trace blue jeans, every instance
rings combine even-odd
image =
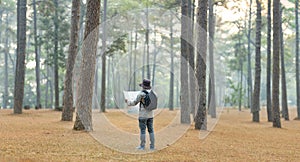
[[[147,128],[149,133],[154,133],[153,126],[153,118],[139,118],[139,126],[141,134],[146,134],[146,126]]]

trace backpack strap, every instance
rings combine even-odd
[[[141,103],[145,108],[145,105],[142,101],[142,99],[145,97],[143,97],[140,102],[140,109],[141,107]],[[149,92],[146,90],[142,90],[142,92],[143,92],[147,95]]]
[[[146,90],[143,90],[141,91],[147,94],[150,93]]]

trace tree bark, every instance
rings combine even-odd
[[[81,1],[83,0],[80,0],[80,21],[79,34],[78,47],[81,46],[82,40],[83,40],[84,30],[84,23],[86,11],[86,5]]]
[[[117,85],[116,76],[115,78],[115,74],[114,70],[115,72],[114,66],[115,68],[114,62],[114,58],[112,55],[111,59],[111,63],[110,61],[111,65],[111,70],[112,76],[111,76],[113,81],[112,84],[112,86],[116,87]],[[118,103],[117,102],[113,102],[115,107],[113,108],[117,108]],[[112,94],[116,93],[115,92],[113,87],[112,90]],[[114,97],[119,97],[117,95]]]
[[[169,93],[169,110],[172,111],[174,110],[174,55],[173,48],[174,44],[173,39],[173,16],[174,15],[170,14],[170,27],[169,25],[170,31],[170,57],[171,61],[170,68],[170,76]]]
[[[279,67],[280,39],[280,0],[274,0],[273,3],[273,66],[272,85],[272,99],[273,123],[273,127],[281,128],[280,114],[279,109],[279,79],[280,75],[279,74],[280,72]]]
[[[255,77],[254,90],[252,100],[253,98],[252,105],[252,110],[253,116],[252,121],[255,122],[259,122],[260,101],[260,93],[261,75],[261,50],[260,52],[261,46],[261,4],[260,0],[256,0],[257,8],[256,27],[256,47],[255,66]]]
[[[41,92],[40,91],[40,57],[38,52],[38,48],[37,33],[37,25],[36,2],[37,1],[33,0],[33,12],[34,16],[33,20],[34,24],[34,42],[35,56],[36,66],[35,70],[36,74],[36,107],[41,108],[40,97]]]
[[[96,67],[94,81],[95,79],[94,84],[94,88],[93,101],[93,105],[92,109],[96,109],[101,107],[98,107],[98,96],[99,98],[98,93],[98,88],[99,72],[99,67],[98,65],[99,61],[99,57],[96,57]]]
[[[268,121],[271,122],[273,121],[272,117],[272,113],[271,96],[271,28],[272,30],[271,23],[271,0],[268,0],[268,17],[267,15],[268,22],[267,29],[268,27],[267,34],[267,88],[266,86],[267,92],[266,91],[267,100],[267,113]]]
[[[77,54],[78,48],[78,41],[80,21],[80,9],[81,5],[79,0],[74,0],[72,1],[72,5],[71,28],[70,37],[69,52],[68,56],[67,65],[65,76],[64,89],[64,96],[63,101],[64,105],[62,113],[62,121],[72,121],[73,119],[73,71]]]
[[[129,78],[129,82],[128,89],[130,92],[132,89],[132,85],[133,87],[132,82],[132,77],[131,77],[133,73],[131,72],[133,71],[132,68],[132,63],[133,47],[133,34],[131,30],[130,35],[130,40],[129,47],[130,45],[129,50],[130,48],[129,55],[129,60],[128,58],[129,64],[129,76],[128,74]]]
[[[179,104],[180,98],[180,89],[179,80],[177,80],[176,83],[176,107],[179,107],[180,103]]]
[[[147,79],[151,80],[150,64],[150,60],[149,45],[149,31],[150,33],[149,26],[149,0],[147,0],[146,16],[146,49],[147,59],[146,57],[147,66],[146,64],[147,70]]]
[[[52,108],[52,104],[51,106],[48,106],[49,87],[50,87],[50,92],[52,92],[51,83],[50,79],[48,78],[52,78],[50,76],[50,66],[46,64],[46,70],[47,70],[46,74],[47,82],[46,80],[46,85],[45,100],[45,107],[50,108]],[[49,57],[49,51],[47,47],[46,48],[46,52],[47,54],[46,58],[48,61]],[[50,96],[52,95],[51,93]]]
[[[45,98],[45,108],[49,108],[48,103],[49,89],[49,67],[50,66],[46,65],[46,72],[47,70],[46,75],[46,83]]]
[[[17,70],[17,66],[18,62],[17,64],[18,60],[17,62],[18,51],[19,49],[18,50],[19,43],[18,39],[19,41],[19,35],[20,31],[19,27],[20,23],[19,18],[20,20],[20,0],[17,0],[17,42],[16,57],[16,68]]]
[[[295,17],[296,25],[296,56],[295,54],[296,60],[296,86],[297,100],[296,98],[297,102],[297,118],[300,119],[300,81],[299,74],[300,76],[299,71],[299,23],[298,16],[299,0],[296,0],[295,3],[295,15],[296,19]]]
[[[14,114],[21,114],[22,112],[22,108],[24,93],[24,87],[25,71],[25,67],[26,47],[26,14],[27,6],[26,8],[27,1],[25,0],[18,0],[18,7],[17,26],[18,30],[17,35],[17,61],[15,74],[15,78],[14,99]]]
[[[110,73],[111,71],[111,58],[108,57],[107,60],[107,91],[106,96],[108,100],[107,104],[106,105],[107,108],[111,103],[110,96],[111,92],[110,87],[111,89],[111,85],[109,85],[113,82],[111,82],[111,78],[110,78],[112,74]]]
[[[252,88],[253,90],[252,83],[252,78],[251,61],[251,29],[252,31],[251,27],[252,19],[251,20],[252,16],[252,0],[250,0],[249,12],[248,29],[247,38],[248,42],[247,47],[248,53],[247,57],[248,55],[248,68],[247,66],[248,70],[248,102],[250,110],[252,109],[251,105],[252,99],[252,93],[253,95]]]
[[[141,79],[142,81],[145,77],[145,69],[146,55],[146,40],[144,43],[143,55],[143,59],[142,70],[142,77]]]
[[[55,109],[58,109],[59,107],[59,85],[58,66],[58,54],[59,56],[58,47],[58,30],[59,26],[58,17],[58,0],[54,0],[53,2],[54,2],[55,11],[54,12],[55,15],[53,19],[54,27],[54,84],[55,92],[54,90],[55,96]]]
[[[281,88],[282,92],[281,96],[282,114],[285,120],[289,120],[289,114],[288,110],[287,95],[286,80],[285,65],[284,59],[285,61],[284,54],[284,43],[282,27],[282,16],[283,8],[281,8],[280,24],[280,45],[281,49],[280,53],[281,61]]]
[[[98,36],[99,32],[98,28],[99,23],[100,7],[100,0],[87,0],[87,9],[86,18],[87,18],[84,36],[84,40],[82,50],[82,60],[80,70],[80,76],[78,84],[76,103],[77,112],[76,113],[76,120],[73,129],[78,130],[93,131],[92,122],[92,101],[95,70],[96,57],[97,47],[99,37]]]
[[[53,73],[53,69],[52,65],[49,69],[51,81],[50,79],[50,85],[49,83],[50,87],[50,107],[53,108],[54,106],[54,78]]]
[[[0,11],[0,24],[1,26],[2,22],[3,11]],[[2,36],[2,31],[0,31],[0,41]]]
[[[5,108],[6,110],[8,103],[8,85],[9,87],[8,78],[8,60],[9,50],[8,43],[9,35],[8,37],[9,30],[8,32],[9,28],[8,29],[9,21],[9,15],[7,11],[6,18],[6,28],[5,35],[6,33],[5,38],[6,36],[5,43],[5,57],[4,62],[5,60],[4,70],[4,74],[5,72],[4,77],[5,77],[4,80],[4,86],[3,103],[3,108]]]
[[[239,105],[238,107],[239,111],[242,111],[242,99],[243,95],[242,97],[243,83],[243,58],[241,50],[241,37],[239,37],[238,52],[239,50],[239,57],[240,73],[240,83],[238,84],[239,90],[238,88],[239,94]]]
[[[102,58],[102,73],[101,90],[101,102],[100,104],[101,112],[106,112],[106,107],[105,109],[106,103],[105,105],[106,101],[106,18],[107,4],[107,0],[104,0],[104,5],[103,22],[103,30],[102,47],[103,51]]]
[[[190,105],[191,113],[193,117],[194,118],[195,118],[196,106],[196,85],[195,66],[195,54],[194,30],[194,5],[195,1],[194,0],[190,0],[188,1],[189,9],[188,16],[190,23],[188,23],[189,35],[188,34],[189,48],[189,53],[188,57],[189,65],[189,87]]]
[[[136,91],[136,70],[137,56],[136,58],[137,54],[137,46],[138,40],[137,39],[138,35],[137,28],[136,26],[135,37],[135,45],[134,49],[135,47],[134,58],[134,62],[133,67],[134,71],[133,76],[133,90]]]
[[[158,51],[156,43],[156,33],[155,24],[154,26],[154,53],[153,60],[152,75],[152,83],[151,83],[154,88],[155,84],[155,77],[156,67],[156,63],[157,55]]]
[[[190,119],[189,98],[188,83],[187,77],[188,79],[188,72],[187,74],[188,68],[187,62],[188,60],[188,41],[187,43],[188,33],[187,25],[188,23],[188,1],[186,0],[181,0],[181,10],[182,14],[181,19],[181,59],[180,63],[181,67],[180,69],[181,85],[180,91],[181,90],[180,94],[181,116],[181,123],[188,124],[191,122]]]
[[[211,117],[214,118],[216,118],[216,100],[215,89],[215,85],[214,66],[214,40],[215,26],[214,7],[214,0],[209,0],[209,59],[210,73],[209,92],[210,93],[208,97],[208,105]]]
[[[199,25],[198,34],[197,32],[198,37],[197,46],[198,47],[196,65],[196,77],[198,81],[199,89],[199,101],[197,113],[195,119],[195,129],[206,130],[207,130],[207,110],[206,105],[207,107],[206,100],[206,70],[207,40],[207,8],[208,4],[207,0],[198,0],[199,8],[198,7],[197,18],[197,24]]]

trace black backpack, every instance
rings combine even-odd
[[[149,93],[147,90],[144,90],[142,91],[146,94],[144,98],[143,97],[144,101],[144,104],[141,100],[142,105],[143,104],[145,109],[151,111],[157,109],[157,97],[154,91],[152,89]]]

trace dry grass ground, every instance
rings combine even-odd
[[[265,110],[261,110],[261,123],[251,123],[251,115],[247,109],[241,112],[233,109],[225,109],[222,114],[220,119],[214,130],[203,140],[199,140],[199,132],[193,129],[193,125],[177,142],[165,149],[148,154],[139,155],[125,154],[108,148],[102,145],[93,138],[89,133],[74,131],[72,130],[73,122],[64,122],[60,121],[61,113],[49,110],[29,110],[20,115],[13,115],[11,110],[0,110],[0,161],[300,161],[300,121],[282,121],[282,129],[272,128],[272,123],[266,122]],[[114,112],[110,112],[105,115],[115,124],[120,123],[119,125],[123,130],[138,133],[137,122],[121,123],[116,121],[125,121],[126,116],[121,113]],[[169,113],[166,111],[157,117],[156,121],[165,119],[165,121],[155,123],[155,129],[161,129],[167,123],[174,112]],[[296,111],[294,109],[290,111],[291,120],[295,118]]]

